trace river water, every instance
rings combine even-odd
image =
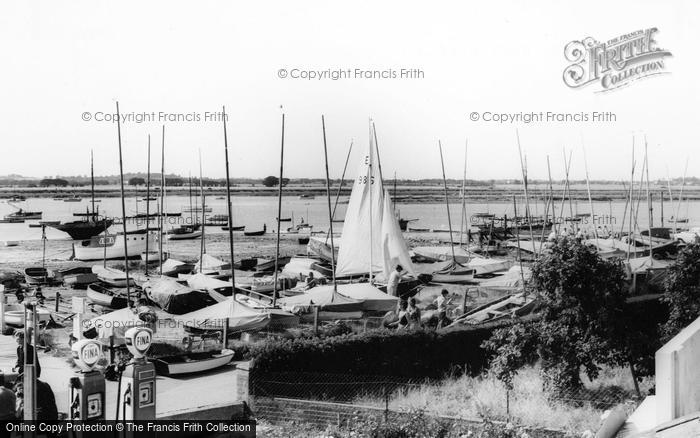
[[[39,221],[28,221],[18,224],[0,224],[0,264],[41,260],[41,228],[29,228],[29,224]],[[274,239],[269,238],[276,227],[277,207],[277,198],[265,196],[239,196],[232,198],[234,225],[245,225],[247,231],[260,230],[266,223],[268,232],[268,239],[259,239],[261,247],[274,245]],[[315,231],[326,231],[328,227],[328,205],[325,197],[318,196],[314,199],[303,199],[289,196],[282,199],[282,217],[294,218],[295,224],[303,220],[313,225]],[[418,219],[409,223],[409,228],[448,230],[446,205],[438,203],[400,203],[395,206],[403,219]],[[26,201],[13,204],[27,211],[43,211],[43,220],[60,220],[64,222],[78,219],[73,213],[85,212],[90,200],[86,197],[80,202],[66,202],[45,198],[31,198]],[[584,217],[584,227],[589,227],[594,221],[596,226],[617,231],[621,230],[625,201],[593,202],[595,221]],[[47,259],[67,260],[70,255],[71,241],[69,235],[47,226]],[[512,218],[514,209],[512,202],[467,203],[467,216],[474,221],[471,217],[474,213],[492,213],[498,216],[507,215]],[[688,201],[680,205],[678,217],[690,218],[689,224],[680,224],[682,228],[700,225],[700,201]],[[228,233],[219,227],[206,227],[207,245],[225,252]],[[121,217],[121,198],[102,198],[98,204],[100,213],[112,217]],[[199,251],[199,240],[193,241],[172,242],[173,250],[195,259]],[[188,196],[168,196],[165,208],[166,212],[180,212],[191,203]],[[566,201],[563,215],[590,213],[589,202],[577,201],[570,204]],[[212,211],[206,215],[226,214],[226,200],[211,196],[205,201]],[[126,215],[146,212],[146,202],[132,198],[126,200]],[[461,221],[461,204],[451,203],[450,208],[453,229],[458,231]],[[640,228],[645,229],[648,223],[648,211],[643,200],[636,219]],[[675,214],[676,206],[667,201],[663,205],[665,225],[672,226],[669,220]],[[190,214],[183,212],[181,217],[168,218],[167,228],[190,221]],[[661,202],[653,202],[653,225],[661,226]],[[533,215],[543,215],[545,209],[543,201],[530,203],[530,210]],[[336,213],[337,218],[344,217],[348,196],[340,198]],[[0,205],[0,217],[17,210],[12,206],[3,201]],[[128,229],[134,229],[143,225],[143,221],[137,222],[128,220]],[[237,233],[254,251],[256,246],[254,238],[243,239],[241,234]],[[4,247],[3,241],[19,241],[18,247]],[[524,215],[525,206],[521,199],[517,215]],[[342,223],[334,223],[334,232],[342,233]],[[558,217],[561,210],[561,201],[557,201],[555,207]],[[114,225],[109,231],[121,231],[121,225]],[[150,202],[150,211],[156,211],[156,202]],[[292,226],[290,222],[282,222],[282,229]],[[285,240],[297,238],[293,236],[285,236]],[[193,200],[194,205],[199,205],[199,201]]]

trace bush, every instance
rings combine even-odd
[[[423,330],[411,331],[392,331],[383,329],[359,334],[350,333],[334,336],[274,340],[252,345],[242,352],[245,357],[254,360],[253,369],[255,373],[294,372],[310,372],[399,377],[412,379],[439,378],[456,371],[479,374],[489,362],[486,351],[480,347],[496,328],[512,325],[513,320],[505,320],[501,322],[470,327],[456,328],[436,332]]]

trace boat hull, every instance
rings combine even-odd
[[[106,237],[107,240],[105,244],[105,236],[96,236],[89,240],[84,240],[73,244],[74,254],[74,259],[85,261],[108,259],[122,259],[126,256],[127,258],[140,257],[141,253],[145,251],[146,247],[146,235],[142,234],[130,234],[126,236],[128,240],[126,251],[125,249],[122,235],[110,235]],[[151,241],[151,245],[156,244]]]
[[[195,355],[191,355],[183,357],[177,356],[160,358],[153,361],[158,375],[168,376],[190,374],[203,372],[218,368],[228,364],[234,358],[234,350],[224,349],[219,353],[199,358]]]
[[[24,327],[24,307],[21,305],[5,305],[5,324],[16,327]],[[44,309],[37,308],[37,319],[40,324],[47,322],[51,319],[51,313]]]

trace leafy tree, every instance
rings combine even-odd
[[[661,328],[663,341],[670,339],[700,316],[700,244],[692,244],[685,247],[679,254],[674,264],[669,267],[664,287],[664,294],[660,300],[669,305],[669,319]]]
[[[128,185],[135,186],[145,185],[146,182],[144,178],[140,177],[133,177],[128,180]]]
[[[262,184],[266,187],[274,187],[278,185],[279,184],[279,180],[277,177],[273,176],[267,176],[262,180]]]
[[[542,306],[541,319],[535,322],[528,328],[518,325],[497,332],[485,346],[495,353],[494,362],[502,380],[509,386],[515,371],[522,366],[524,361],[532,358],[531,350],[536,350],[536,355],[541,361],[543,381],[548,390],[566,390],[579,389],[582,385],[580,374],[582,367],[590,379],[597,377],[600,363],[621,363],[629,358],[629,349],[623,315],[627,293],[624,271],[620,263],[601,259],[598,254],[574,239],[562,238],[557,240],[549,253],[544,255],[534,263],[530,287],[536,294]]]

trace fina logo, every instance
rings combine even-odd
[[[596,92],[606,92],[626,86],[637,80],[661,74],[669,73],[666,69],[665,58],[672,56],[671,52],[658,47],[655,37],[658,28],[650,28],[622,35],[602,43],[597,41],[591,37],[578,41],[572,41],[565,46],[564,54],[567,60],[572,63],[563,72],[564,83],[571,88],[579,88],[596,83],[602,88]]]
[[[148,330],[139,330],[134,337],[133,345],[139,352],[144,353],[148,350],[151,344],[151,332]]]
[[[80,351],[80,358],[86,365],[91,366],[95,365],[100,358],[101,354],[101,348],[97,343],[91,342],[85,344]]]

